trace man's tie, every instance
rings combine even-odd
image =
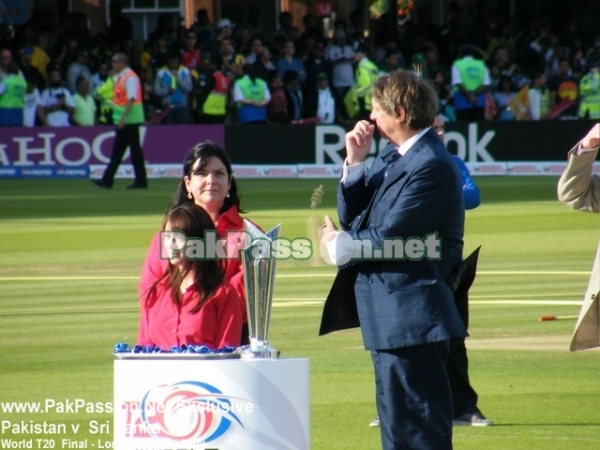
[[[390,155],[387,162],[388,164],[388,166],[393,164],[396,163],[401,156],[401,154],[396,150]]]
[[[389,157],[387,161],[384,177],[387,177],[388,172],[391,167],[396,164],[401,157],[400,153],[396,150]]]

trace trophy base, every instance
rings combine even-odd
[[[239,348],[234,352],[240,354],[240,359],[276,359],[280,357],[280,351],[272,347],[268,346],[254,347],[251,345],[246,345]]]

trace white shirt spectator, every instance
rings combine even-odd
[[[27,127],[34,127],[37,113],[38,106],[43,106],[40,94],[36,87],[32,92],[25,94],[24,113],[24,120],[23,125]]]
[[[333,65],[332,78],[332,85],[335,87],[349,87],[354,85],[354,71],[353,64],[354,52],[351,46],[347,44],[341,46],[330,42],[326,47],[324,55],[327,60],[333,62],[341,58],[345,58],[347,60]]]
[[[542,97],[542,92],[538,89],[530,88],[528,92],[530,110],[530,114],[531,120],[541,120],[540,104]]]
[[[328,86],[326,89],[318,89],[318,104],[317,115],[320,119],[320,123],[324,123],[329,124],[334,122],[335,118],[335,100],[333,96]]]
[[[60,87],[62,88],[48,88],[43,91],[41,95],[42,103],[44,107],[52,106],[58,103],[60,99],[64,97],[67,106],[74,108],[75,106],[73,99],[68,89]],[[48,126],[59,127],[70,126],[69,114],[66,110],[59,110],[53,111],[46,114]]]
[[[80,77],[85,77],[92,85],[92,75],[89,69],[86,65],[81,64],[77,62],[72,62],[67,70],[66,77],[67,87],[71,93],[77,92],[77,79]]]

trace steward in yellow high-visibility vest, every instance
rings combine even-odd
[[[18,127],[23,125],[24,114],[25,96],[27,88],[27,84],[25,80],[19,73],[19,69],[17,63],[11,62],[8,66],[8,76],[4,77],[0,82],[0,126],[7,127]]]
[[[100,124],[107,125],[113,124],[112,112],[113,106],[114,87],[115,85],[114,77],[109,75],[104,82],[104,83],[97,87],[94,92],[94,96],[100,103],[98,120]]]
[[[354,116],[358,115],[359,119],[368,118],[372,109],[371,100],[371,94],[373,85],[381,73],[379,67],[367,57],[367,47],[361,44],[355,51],[354,59],[358,63],[355,71],[355,81],[354,90],[356,98],[356,109]]]
[[[594,55],[590,57],[586,64],[589,68],[589,72],[581,80],[579,85],[580,95],[580,105],[578,115],[581,118],[587,118],[595,120],[600,119],[600,58]]]
[[[201,107],[202,123],[224,123],[227,110],[227,106],[230,82],[230,79],[220,70],[215,70],[207,82],[208,94]]]

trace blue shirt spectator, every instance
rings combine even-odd
[[[295,44],[291,41],[287,41],[283,47],[283,56],[277,61],[276,66],[278,73],[283,80],[285,72],[290,70],[296,72],[299,78],[300,84],[303,85],[306,80],[306,73],[303,62],[299,58],[295,57]]]

